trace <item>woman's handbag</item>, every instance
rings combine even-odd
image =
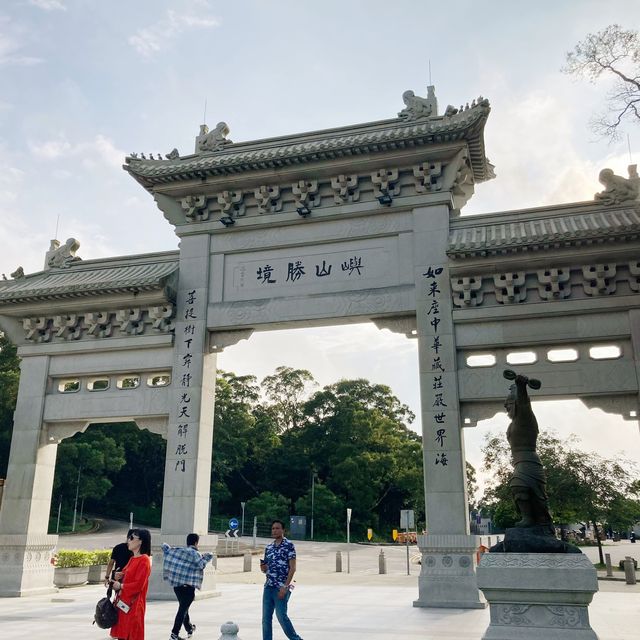
[[[111,600],[112,590],[111,585],[107,591],[106,596],[100,599],[96,605],[93,624],[95,624],[102,629],[109,629],[117,623],[118,619],[118,612],[115,605]]]

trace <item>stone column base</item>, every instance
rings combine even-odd
[[[588,606],[598,588],[596,569],[584,554],[535,553],[484,553],[477,571],[478,583],[490,605],[490,624],[482,638],[486,640],[549,640],[597,640],[597,636],[589,625]]]
[[[152,548],[152,569],[147,600],[176,600],[173,588],[168,581],[163,581],[163,556],[161,544],[165,542],[173,546],[185,546],[186,535],[162,535],[154,541]],[[211,562],[206,565],[201,591],[196,589],[196,599],[210,598],[221,595],[216,589],[215,570]],[[201,535],[198,548],[201,553],[210,552],[215,554],[218,540],[218,535]]]
[[[478,544],[477,536],[448,534],[418,536],[418,545],[422,555],[422,562],[419,580],[419,598],[412,603],[416,607],[479,609],[487,606],[478,590],[474,569],[476,552]]]
[[[0,597],[17,597],[53,593],[57,592],[54,583],[54,567],[51,562],[58,539],[58,535],[2,534],[0,538]]]

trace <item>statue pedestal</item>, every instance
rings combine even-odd
[[[478,545],[476,536],[448,534],[418,535],[418,545],[422,555],[421,570],[418,583],[419,589],[419,598],[413,602],[413,607],[474,609],[487,607],[478,589],[474,567],[475,553]]]
[[[598,588],[596,569],[584,554],[534,553],[484,553],[477,569],[478,584],[490,605],[490,624],[482,638],[488,640],[597,640],[597,636],[589,625],[588,606]]]

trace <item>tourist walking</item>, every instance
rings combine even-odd
[[[121,640],[144,640],[144,620],[146,608],[146,598],[151,567],[151,539],[150,532],[146,529],[133,529],[128,537],[127,544],[133,555],[122,571],[116,572],[112,585],[117,594],[118,622],[110,630],[111,637]]]
[[[114,546],[111,553],[110,559],[107,566],[105,577],[105,586],[108,586],[111,579],[115,579],[115,573],[121,571],[126,565],[133,554],[128,547],[127,541],[133,530],[131,528],[126,535],[125,541]]]
[[[187,633],[187,638],[192,638],[197,626],[191,622],[189,615],[189,609],[195,597],[195,589],[201,589],[205,565],[213,558],[213,554],[209,552],[202,554],[198,551],[199,535],[195,533],[189,533],[186,539],[186,547],[172,547],[164,542],[162,545],[164,557],[163,562],[163,578],[171,584],[179,604],[171,633],[170,640],[183,640],[179,635],[180,630],[183,625]]]
[[[274,520],[271,525],[271,534],[275,541],[266,546],[264,558],[260,560],[260,570],[267,575],[263,592],[263,607],[262,618],[263,640],[273,640],[272,622],[274,609],[278,620],[285,634],[289,640],[302,640],[302,638],[297,634],[287,613],[288,604],[291,594],[293,576],[296,570],[296,553],[294,544],[284,537],[285,528],[283,522],[279,520]]]

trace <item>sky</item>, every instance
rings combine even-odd
[[[166,153],[176,146],[182,154],[191,153],[200,123],[228,122],[232,141],[245,141],[394,117],[403,106],[401,95],[408,88],[423,96],[430,81],[435,85],[441,111],[484,95],[493,105],[485,133],[487,155],[496,168],[497,179],[480,185],[462,215],[470,215],[592,199],[601,188],[596,175],[606,166],[625,176],[629,159],[640,161],[640,127],[624,129],[621,142],[611,144],[590,132],[589,119],[604,108],[605,81],[594,84],[560,73],[567,51],[588,34],[616,22],[627,28],[640,28],[640,3],[635,0],[584,0],[540,0],[536,3],[458,0],[448,6],[424,0],[209,1],[200,0],[2,0],[0,16],[0,271],[9,274],[20,264],[28,274],[41,269],[50,239],[74,237],[82,243],[78,255],[86,259],[176,249],[178,240],[149,195],[121,167],[129,152]],[[279,364],[309,369],[322,386],[343,377],[363,377],[386,384],[419,414],[416,342],[369,325],[261,333],[221,354],[218,366],[242,374],[269,375]],[[640,462],[638,425],[574,404],[543,403],[538,410],[540,423],[561,433],[576,432],[586,448],[612,457],[620,452]],[[506,417],[465,430],[467,460],[480,466],[482,438],[487,431],[505,429]],[[602,432],[617,434],[603,442]]]

